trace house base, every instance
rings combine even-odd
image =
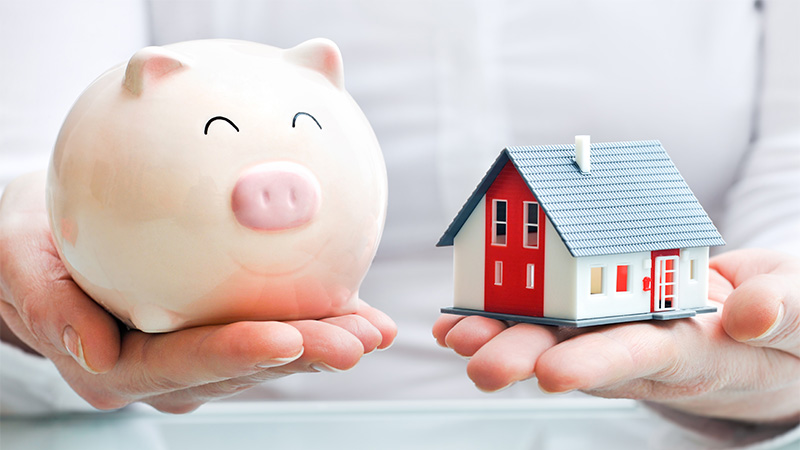
[[[717,308],[712,306],[646,313],[602,317],[572,320],[547,317],[535,317],[510,314],[496,313],[470,309],[450,307],[441,308],[442,313],[461,315],[477,315],[499,320],[529,323],[544,325],[578,327],[585,327],[629,322],[651,320],[668,320],[692,317],[697,314],[717,312]]]

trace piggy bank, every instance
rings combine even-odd
[[[195,326],[245,320],[314,319],[352,313],[356,310],[359,286],[375,254],[385,219],[387,188],[385,167],[376,137],[359,107],[345,90],[341,54],[333,42],[317,38],[286,50],[249,42],[225,40],[194,41],[141,49],[126,63],[110,69],[86,89],[67,116],[57,140],[49,167],[47,201],[55,244],[68,271],[85,292],[128,325],[147,332],[162,332]]]

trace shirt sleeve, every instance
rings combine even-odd
[[[75,393],[61,376],[53,364],[47,359],[24,352],[18,348],[0,341],[0,416],[37,416],[51,414],[55,412],[81,412],[96,411],[89,404]]]
[[[780,450],[788,448],[800,441],[800,425],[785,424],[756,424],[699,416],[681,412],[659,404],[650,402],[643,402],[645,406],[652,410],[671,424],[677,425],[680,429],[680,433],[673,433],[671,427],[663,427],[659,440],[663,448],[688,448],[727,449],[732,448],[752,450]]]
[[[720,225],[729,248],[759,247],[776,249],[800,255],[800,153],[800,25],[800,2],[789,0],[763,1],[764,23],[761,86],[752,145],[749,154],[742,164],[738,180],[729,191],[726,200],[726,212]]]

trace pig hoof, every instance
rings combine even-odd
[[[152,333],[165,332],[172,331],[178,328],[182,321],[178,314],[153,304],[139,304],[134,307],[131,320],[135,328],[145,332]]]

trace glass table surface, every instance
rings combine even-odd
[[[145,407],[132,408],[112,413],[77,414],[35,419],[3,419],[0,423],[0,450],[134,449],[162,450],[181,449],[313,449],[317,448],[370,449],[558,449],[562,450],[603,449],[681,448],[673,438],[679,430],[636,402],[626,400],[572,399],[555,399],[525,400],[367,401],[329,402],[230,402],[209,404],[188,415],[163,414]]]

